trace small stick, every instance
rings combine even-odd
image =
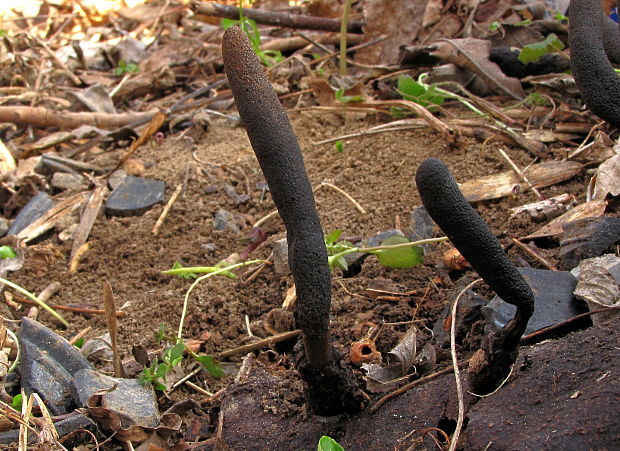
[[[620,306],[611,306],[604,308],[595,310],[579,314],[569,319],[553,325],[549,326],[527,335],[523,336],[520,341],[522,344],[531,340],[532,339],[567,325],[579,319],[589,316],[593,314],[615,310],[620,310]]]
[[[71,345],[75,345],[79,340],[83,338],[92,330],[92,326],[88,326],[85,328],[70,339],[69,342]]]
[[[168,214],[172,206],[177,199],[181,192],[183,187],[183,182],[177,186],[177,187],[165,206],[161,214],[152,230],[153,236],[157,236],[160,228]]]
[[[76,86],[81,86],[82,82],[55,54],[44,41],[36,37],[35,36],[35,40],[45,51],[53,60],[66,74]]]
[[[369,412],[372,413],[374,412],[386,402],[391,399],[413,388],[423,384],[440,376],[453,372],[455,369],[451,366],[443,369],[437,372],[421,378],[411,382],[389,393],[381,398],[376,402],[369,408]],[[467,365],[469,361],[465,360],[458,363],[458,367],[463,367]]]
[[[115,303],[111,285],[108,281],[104,281],[103,286],[103,301],[106,313],[107,324],[111,339],[111,344],[113,356],[113,360],[114,376],[120,378],[124,377],[124,372],[118,349],[118,325],[116,315],[114,314],[115,310]]]
[[[54,304],[46,304],[51,308],[58,310],[69,311],[69,312],[85,314],[105,314],[105,310],[96,309],[92,308],[85,308]],[[29,299],[15,298],[14,297],[14,301],[22,304],[31,305],[38,305],[37,303]],[[116,311],[115,313],[117,317],[124,317],[127,313],[123,311]]]
[[[504,158],[511,168],[523,182],[527,184],[538,197],[538,198],[542,200],[545,198],[541,194],[533,185],[525,175],[518,167],[502,149],[498,149],[498,151],[503,158]]]
[[[239,354],[256,350],[271,346],[272,345],[298,336],[301,334],[301,330],[297,329],[299,330],[290,331],[268,337],[264,339],[259,340],[253,343],[245,345],[225,351],[220,354],[220,358],[224,358]]]
[[[253,226],[253,228],[255,228],[259,227],[263,224],[268,220],[278,215],[278,211],[276,210],[274,210],[262,218],[257,221]]]
[[[186,385],[198,392],[204,395],[210,397],[214,394],[200,387],[192,382],[186,379],[185,384]]]
[[[512,238],[512,242],[517,246],[550,270],[553,271],[558,271],[558,269],[543,257],[531,249],[523,243],[517,239]]]
[[[450,345],[452,361],[454,371],[458,402],[458,413],[457,424],[450,443],[449,451],[455,451],[458,443],[458,439],[462,429],[465,407],[464,409],[463,391],[460,376],[460,374],[456,352],[456,317],[458,304],[463,295],[475,285],[482,281],[482,279],[476,279],[465,287],[456,298],[453,304],[451,314]]]
[[[328,182],[321,182],[321,184],[313,191],[317,192],[322,186],[328,187],[334,190],[339,193],[352,203],[355,208],[362,214],[366,214],[365,210],[355,199],[346,192],[340,188]]]

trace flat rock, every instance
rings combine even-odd
[[[143,214],[155,204],[162,203],[164,199],[165,183],[161,181],[147,179],[131,176],[127,176],[123,180],[111,193],[106,204],[106,212],[111,215],[120,216],[137,216]]]
[[[86,185],[84,177],[77,173],[56,172],[52,177],[51,183],[52,187],[62,191],[67,190],[76,191],[86,189],[87,185]]]
[[[115,378],[100,373],[91,369],[86,369],[76,372],[73,384],[76,398],[82,406],[86,406],[89,398],[100,390],[105,390],[105,405],[107,409],[117,412],[133,420],[134,424],[149,427],[156,427],[159,422],[159,414],[154,391],[151,384],[142,384],[136,379]]]
[[[7,233],[9,235],[15,235],[17,234],[43,215],[47,211],[54,206],[54,201],[46,192],[40,192],[29,201],[21,210],[13,222]]]
[[[535,309],[524,334],[529,334],[548,326],[556,324],[569,319],[588,310],[585,303],[576,299],[573,294],[578,280],[570,272],[560,271],[551,271],[528,268],[518,268],[534,292]],[[496,295],[482,310],[486,320],[491,330],[496,330],[502,327],[513,318],[516,307],[506,303]]]
[[[620,240],[620,218],[605,216],[597,218],[586,218],[568,223],[563,226],[563,233],[560,244],[560,254],[561,269],[570,270],[577,266],[581,260],[601,255],[612,246]]]
[[[19,335],[21,350],[21,357],[18,369],[21,379],[21,384],[27,395],[35,392],[39,394],[52,414],[59,415],[67,413],[79,406],[74,397],[72,391],[73,380],[77,372],[84,369],[92,369],[90,363],[80,354],[78,350],[62,337],[36,321],[23,317]]]
[[[231,230],[236,233],[240,233],[239,227],[236,222],[233,214],[228,211],[224,209],[219,209],[216,213],[214,217],[214,229],[220,231],[227,229],[227,228]]]

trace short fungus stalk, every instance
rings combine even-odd
[[[620,127],[620,81],[611,64],[609,58],[615,59],[615,55],[618,44],[610,45],[619,35],[617,28],[613,36],[607,36],[613,32],[603,13],[601,0],[571,0],[569,10],[569,43],[571,55],[570,59],[572,72],[582,97],[588,108],[595,114],[616,127]]]
[[[311,408],[318,414],[329,415],[353,409],[360,403],[356,400],[356,385],[351,372],[340,365],[339,356],[332,344],[329,333],[329,319],[331,299],[331,281],[324,235],[316,208],[313,192],[304,164],[299,144],[284,110],[246,36],[239,27],[231,27],[225,32],[222,48],[225,70],[239,112],[279,213],[286,227],[290,267],[297,290],[296,318],[303,332],[305,359],[301,359],[299,370],[308,386],[308,396]]]
[[[518,307],[514,317],[504,328],[483,340],[481,350],[477,353],[474,367],[471,362],[469,375],[471,388],[475,393],[484,394],[492,392],[508,374],[511,366],[516,359],[519,341],[534,310],[534,296],[530,287],[503,250],[499,242],[487,225],[471,206],[461,193],[456,182],[443,162],[437,159],[429,158],[422,163],[416,173],[416,184],[424,205],[429,214],[454,245],[492,289],[505,301]]]

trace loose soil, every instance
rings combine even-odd
[[[166,201],[176,186],[183,183],[183,190],[156,237],[151,232],[164,206],[156,206],[139,217],[109,217],[102,210],[89,237],[90,246],[74,274],[67,271],[71,242],[60,242],[57,233],[27,249],[25,266],[11,278],[32,292],[39,292],[52,282],[60,282],[61,288],[49,302],[102,308],[102,282],[111,282],[118,308],[127,313],[120,320],[120,342],[122,358],[130,360],[132,347],[138,345],[157,350],[155,334],[162,323],[176,334],[185,293],[192,281],[161,274],[177,260],[185,266],[211,266],[246,247],[243,243],[255,222],[275,209],[243,128],[234,121],[217,117],[206,131],[194,128],[167,136],[161,145],[150,143],[140,148],[134,157],[142,161],[146,168],[142,176],[167,182]],[[315,195],[324,231],[342,230],[345,237],[368,237],[396,227],[407,233],[413,209],[421,204],[414,182],[415,169],[428,156],[444,159],[459,182],[509,169],[496,151],[500,145],[463,137],[450,146],[436,133],[428,130],[390,132],[347,141],[341,153],[331,144],[314,146],[313,142],[361,130],[385,121],[385,117],[369,114],[304,111],[291,113],[292,124],[299,139],[313,187],[327,180],[351,195],[367,212],[361,213],[339,193],[323,186]],[[344,279],[337,272],[333,278],[331,331],[338,346],[347,353],[350,342],[361,339],[366,322],[387,322],[376,343],[383,354],[393,347],[412,324],[418,325],[420,345],[431,339],[431,329],[453,297],[454,283],[463,273],[447,273],[436,268],[449,244],[443,243],[425,256],[424,264],[407,270],[384,268],[372,257],[366,259],[359,275]],[[269,335],[263,324],[267,313],[280,307],[292,282],[290,275],[277,274],[270,264],[254,277],[247,279],[255,268],[241,268],[238,280],[216,277],[204,281],[191,293],[183,337],[202,340],[201,351],[217,356],[222,352]],[[510,198],[476,204],[478,211],[507,246],[511,237],[521,237],[541,226],[521,219],[509,220],[509,208],[536,200],[532,193],[522,193]],[[69,338],[89,325],[93,328],[86,338],[106,333],[107,329],[104,317],[64,313],[71,326],[64,330],[45,312],[38,319]],[[201,373],[194,382],[212,393],[229,385],[236,376],[243,354],[223,361],[227,376],[218,380]],[[268,258],[275,240],[284,237],[284,227],[276,215],[262,226],[269,238],[249,256],[253,258]],[[584,175],[541,191],[548,197],[567,192],[582,199],[588,179]],[[207,412],[216,413],[218,403],[209,403],[205,396],[184,388],[174,391],[160,402],[162,409],[189,396],[201,403]],[[125,149],[96,151],[86,156],[88,161],[101,165],[114,166]],[[273,375],[292,367],[282,355],[271,352],[258,357]],[[221,208],[233,213],[239,230],[214,231],[214,215]],[[304,410],[298,380],[283,390],[289,400],[287,415]],[[373,300],[363,293],[368,287],[410,293],[397,300]],[[514,161],[523,168],[533,159],[520,148],[507,149]],[[534,259],[511,248],[511,258],[541,268]],[[224,190],[225,185],[233,186],[237,193],[250,198],[239,205]],[[458,349],[464,359],[476,348],[476,336]],[[557,248],[538,249],[550,262],[557,263]],[[438,369],[448,364],[446,351],[438,353]],[[249,335],[246,319],[254,337]]]

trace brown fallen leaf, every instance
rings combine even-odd
[[[465,39],[441,39],[434,43],[435,50],[431,54],[434,56],[463,68],[467,69],[480,77],[492,86],[494,91],[502,95],[506,95],[519,100],[524,98],[524,93],[519,79],[506,76],[496,63],[491,62],[489,58],[491,45],[490,41],[482,39],[467,38]]]
[[[594,201],[588,202],[579,205],[552,221],[535,232],[519,240],[524,240],[545,237],[558,235],[562,233],[564,224],[575,221],[579,219],[590,217],[598,217],[602,216],[606,208],[607,202],[603,200],[598,200]]]
[[[516,186],[523,192],[529,187],[523,182],[519,178],[512,170],[481,177],[468,181],[460,185],[461,190],[468,201],[473,202],[495,199],[507,196],[513,193]],[[579,163],[568,161],[549,161],[530,166],[524,173],[535,188],[540,188],[553,185],[568,180],[581,172],[584,166]]]
[[[609,194],[615,197],[620,195],[620,155],[616,155],[601,164],[598,169],[596,175],[596,181],[594,191],[592,198],[597,200],[604,199]]]

